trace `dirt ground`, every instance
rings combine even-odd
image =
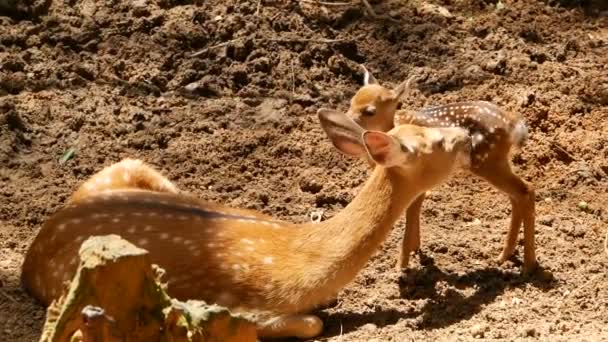
[[[141,158],[159,169],[179,187],[205,199],[230,205],[257,209],[280,218],[300,222],[308,220],[311,212],[322,209],[327,220],[351,200],[369,173],[365,165],[336,153],[321,129],[315,113],[320,106],[344,109],[363,79],[357,63],[365,63],[380,81],[392,86],[414,74],[419,78],[416,88],[403,98],[403,107],[413,108],[462,100],[488,100],[525,115],[530,131],[530,141],[511,158],[516,171],[537,188],[537,253],[542,269],[529,277],[520,274],[522,250],[504,266],[493,265],[506,234],[511,208],[508,198],[480,180],[463,173],[433,191],[422,207],[422,253],[412,259],[410,271],[403,276],[394,271],[404,227],[402,218],[388,240],[352,284],[342,291],[335,306],[319,311],[326,324],[323,341],[461,341],[474,340],[608,341],[608,255],[603,246],[608,212],[608,9],[579,1],[545,2],[517,0],[371,1],[374,11],[394,19],[373,18],[357,0],[350,5],[321,5],[315,1],[241,1],[107,0],[35,1],[0,19],[0,341],[36,341],[44,319],[45,310],[20,289],[18,277],[25,250],[44,220],[61,206],[78,184],[102,168],[125,157]],[[72,147],[76,151],[66,162],[59,160]]]

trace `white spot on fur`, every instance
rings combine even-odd
[[[244,242],[242,243],[253,245],[254,243],[253,241],[245,238],[244,238],[240,240],[242,241],[240,242]]]
[[[477,146],[479,144],[483,141],[484,137],[483,134],[479,133],[475,133],[472,137],[472,143],[473,147]]]
[[[273,262],[273,257],[269,256],[267,257],[265,257],[263,261],[265,265],[266,264],[272,264]]]
[[[161,239],[164,240],[168,239],[169,238],[169,234],[167,233],[161,233],[160,236]]]
[[[120,222],[120,219],[116,217],[112,219],[113,224],[114,223],[116,223]]]
[[[150,225],[146,225],[144,228],[144,232],[149,232],[153,230],[153,227]]]
[[[523,146],[528,137],[528,130],[526,125],[524,121],[523,120],[519,120],[515,125],[512,131],[511,130],[510,138],[513,144],[519,147]]]
[[[66,224],[62,223],[63,224],[59,224],[57,227],[58,231],[62,231],[65,230],[66,226]]]

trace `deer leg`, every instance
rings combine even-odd
[[[488,163],[472,171],[482,177],[498,189],[505,193],[509,196],[512,206],[511,223],[502,252],[497,259],[498,263],[502,263],[512,256],[514,252],[520,227],[523,221],[524,231],[524,271],[527,272],[532,270],[536,266],[535,245],[535,192],[532,186],[513,173],[507,159],[503,161]]]
[[[410,253],[419,249],[420,247],[420,216],[422,204],[425,198],[425,192],[416,198],[409,206],[406,213],[406,226],[402,244],[401,252],[398,264],[398,269],[406,269],[408,268]]]
[[[257,332],[259,338],[283,338],[294,337],[302,339],[308,339],[318,336],[323,331],[323,323],[321,319],[314,315],[296,314],[298,315],[290,315],[282,316],[270,319],[258,325]]]
[[[93,195],[102,191],[122,189],[136,189],[172,193],[178,193],[179,189],[156,170],[138,160],[128,158],[109,166],[93,175],[74,192],[69,200],[70,204],[76,202],[88,196]]]

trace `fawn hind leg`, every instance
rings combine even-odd
[[[403,239],[402,241],[401,252],[397,267],[400,270],[408,268],[410,253],[416,251],[420,248],[420,217],[422,204],[425,198],[426,194],[422,193],[409,206],[406,213],[406,226]]]
[[[99,171],[82,184],[72,195],[68,201],[70,203],[75,203],[87,197],[103,191],[122,189],[137,189],[161,192],[174,193],[179,193],[178,188],[159,172],[141,161],[136,159],[126,158]]]
[[[295,315],[289,315],[272,318],[258,325],[257,332],[259,338],[281,338],[296,337],[302,339],[308,339],[320,335],[323,329],[323,323],[321,319],[314,315],[297,314]]]
[[[524,271],[531,271],[537,264],[535,253],[535,192],[532,186],[513,173],[508,161],[505,159],[504,161],[488,163],[479,168],[471,170],[476,174],[482,177],[497,188],[509,196],[512,207],[511,221],[503,249],[497,260],[500,264],[504,262],[513,255],[516,246],[519,230],[523,221],[524,231]]]

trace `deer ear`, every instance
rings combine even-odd
[[[375,84],[377,84],[378,83],[376,79],[367,69],[364,65],[361,65],[361,67],[364,73],[364,85]]]
[[[351,156],[359,157],[365,154],[366,151],[361,139],[364,130],[349,117],[345,114],[337,111],[324,108],[320,108],[317,112],[322,128],[330,139],[335,147],[344,154]]]
[[[368,154],[374,162],[385,167],[391,167],[399,164],[406,159],[406,152],[402,151],[400,143],[392,136],[380,131],[367,131],[363,133],[363,141]]]
[[[406,90],[410,89],[410,87],[415,77],[416,76],[411,76],[411,77],[404,81],[396,87],[393,90],[394,93],[396,97],[395,99],[399,98],[404,94]]]

